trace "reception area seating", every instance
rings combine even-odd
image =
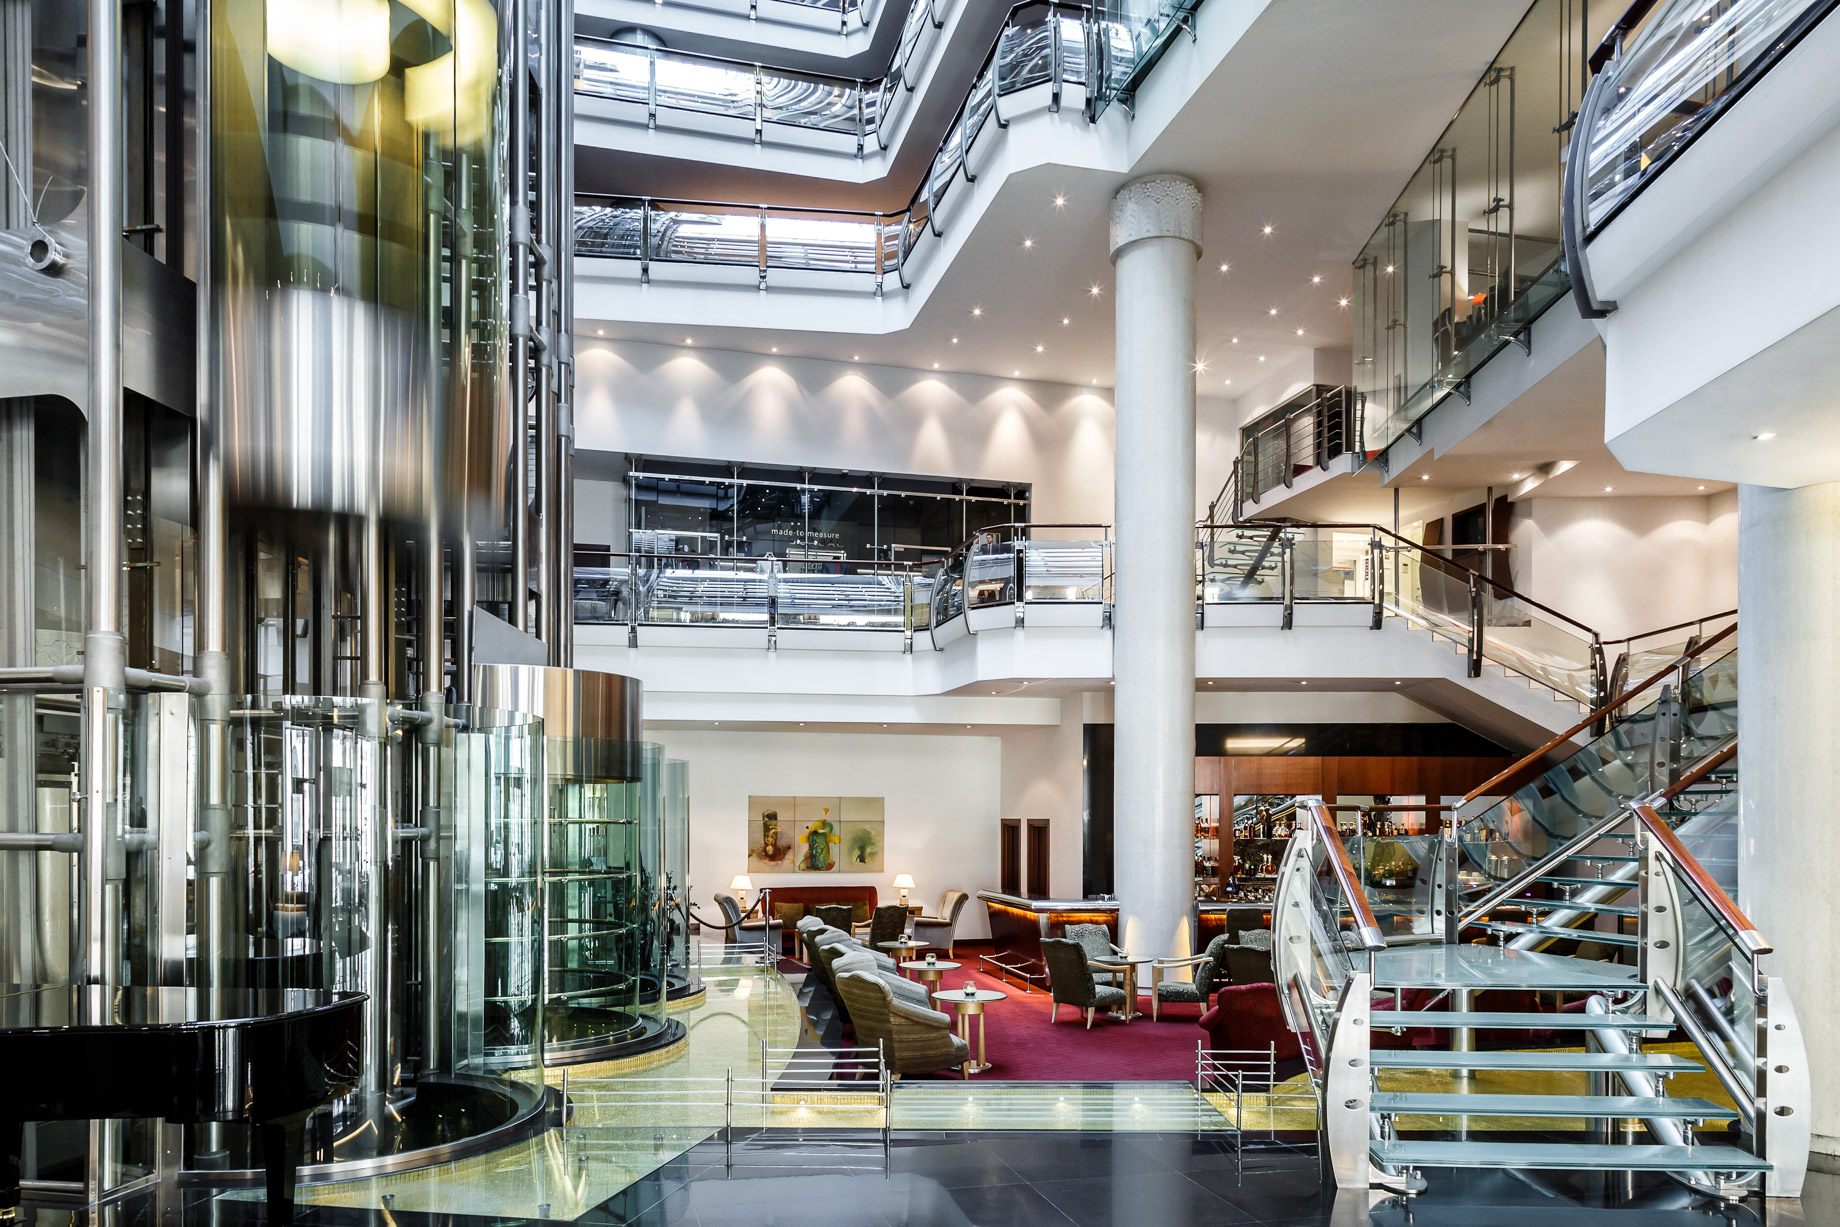
[[[1159,1020],[1161,1005],[1178,1003],[1208,1006],[1216,983],[1224,981],[1221,964],[1226,948],[1231,944],[1225,934],[1211,940],[1202,954],[1185,958],[1162,958],[1152,962],[1152,1020]],[[1191,980],[1185,981],[1164,978],[1185,968],[1191,969]]]
[[[874,911],[871,918],[868,937],[868,945],[877,950],[883,949],[885,943],[896,942],[905,936],[908,918],[907,907],[896,904],[879,906]]]
[[[946,890],[933,914],[921,914],[912,921],[912,935],[936,948],[944,949],[948,958],[953,957],[956,931],[959,917],[969,898],[968,894],[961,890]]]
[[[776,945],[781,941],[785,927],[779,920],[771,918],[744,920],[744,911],[733,896],[725,893],[717,893],[714,898],[727,926],[724,932],[724,942],[729,943],[744,941],[751,943],[762,942]]]

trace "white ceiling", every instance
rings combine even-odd
[[[1197,180],[1206,197],[1203,255],[1198,286],[1198,389],[1203,395],[1236,397],[1277,365],[1312,349],[1350,345],[1350,315],[1337,301],[1349,292],[1351,261],[1527,8],[1526,0],[1418,0],[1410,6],[1337,0],[1273,0],[1140,160],[1133,173],[1180,173]],[[1111,386],[1114,320],[1106,239],[1109,201],[1123,177],[1049,167],[1012,177],[910,329],[882,336],[745,329],[699,329],[697,345],[907,367]],[[842,203],[843,185],[783,177],[768,179],[728,167],[681,168],[705,198]],[[681,343],[679,327],[607,324],[606,336]],[[613,169],[627,191],[664,168],[634,161]],[[1174,69],[1187,44],[1178,38],[1160,72]]]

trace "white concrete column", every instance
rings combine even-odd
[[[1833,939],[1840,929],[1840,839],[1834,831],[1834,797],[1840,774],[1840,482],[1788,490],[1743,485],[1739,501],[1739,583],[1740,779],[1739,904],[1775,948],[1763,963],[1768,974],[1783,977],[1806,1037],[1812,1077],[1813,1149],[1831,1155],[1840,1154],[1840,961]]]
[[[1124,185],[1112,202],[1110,244],[1116,283],[1116,458],[1114,671],[1115,677],[1114,873],[1122,943],[1134,956],[1187,955],[1193,944],[1194,559],[1196,263],[1201,249],[1202,196],[1194,183],[1172,176],[1153,176]]]

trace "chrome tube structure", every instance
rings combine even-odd
[[[508,0],[511,80],[507,134],[510,236],[511,248],[509,298],[511,346],[510,372],[511,492],[509,523],[510,571],[507,620],[514,629],[528,630],[530,481],[529,451],[531,386],[530,371],[533,323],[529,289],[532,265],[532,214],[529,206],[530,144],[530,76],[528,58],[523,52],[529,38],[528,4],[534,0]]]

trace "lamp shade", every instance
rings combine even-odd
[[[909,874],[903,873],[895,876],[892,884],[895,889],[913,889],[915,886],[914,878]]]
[[[749,876],[745,874],[740,874],[733,877],[730,884],[731,890],[746,891],[753,889],[753,885]]]

